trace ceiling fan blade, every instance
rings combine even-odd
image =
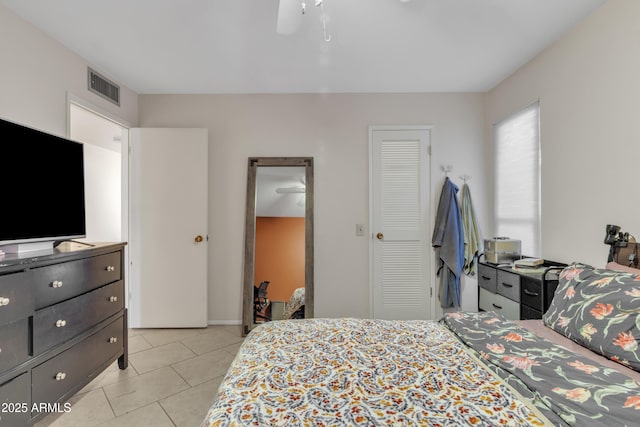
[[[279,6],[277,24],[277,33],[283,35],[289,35],[294,33],[299,29],[302,19],[302,8],[300,0],[279,0]]]
[[[290,194],[301,193],[305,193],[306,189],[305,188],[297,187],[279,187],[275,189],[276,193],[281,194]]]

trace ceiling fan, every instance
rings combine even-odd
[[[275,190],[276,193],[281,194],[302,194],[306,192],[306,184],[303,178],[299,178],[300,181],[302,186],[281,187],[277,187]]]
[[[306,12],[306,4],[304,0],[279,0],[279,4],[277,24],[277,33],[283,35],[290,35],[298,31],[299,27]],[[314,0],[314,5],[321,8],[322,12],[322,19],[324,36],[324,40],[328,43],[332,37],[327,35],[326,24],[326,18],[324,10],[324,0]]]
[[[279,194],[294,194],[305,193],[306,189],[302,187],[279,187],[275,189],[275,192]]]

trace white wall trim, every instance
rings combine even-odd
[[[111,113],[79,96],[67,91],[66,98],[67,121],[66,125],[67,131],[67,139],[70,135],[70,124],[71,116],[70,111],[71,103],[90,111],[125,128],[129,129],[133,127],[131,123],[124,119]]]
[[[207,324],[211,326],[240,326],[242,325],[242,321],[240,320],[208,320]]]

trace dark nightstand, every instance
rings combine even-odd
[[[493,311],[503,314],[506,318],[514,320],[525,319],[540,319],[549,306],[558,285],[558,274],[567,264],[545,260],[542,273],[532,273],[517,271],[509,266],[492,264],[485,261],[478,262],[479,307],[479,311]]]

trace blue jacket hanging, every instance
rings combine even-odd
[[[464,230],[461,213],[457,197],[458,188],[447,176],[444,183],[439,201],[432,240],[432,245],[436,250],[439,261],[438,274],[440,278],[439,287],[439,297],[441,308],[453,307],[460,308],[460,279],[464,263]]]

